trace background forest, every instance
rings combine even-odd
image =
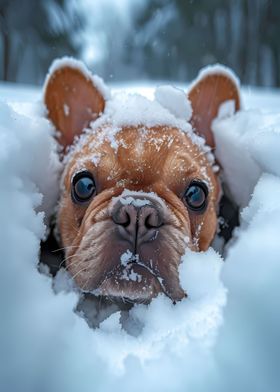
[[[37,84],[42,82],[52,59],[64,55],[71,55],[84,60],[91,69],[108,81],[118,81],[158,79],[185,81],[191,80],[202,66],[218,62],[228,65],[239,75],[243,84],[267,86],[280,86],[280,1],[274,0],[93,0],[0,0],[0,80]]]

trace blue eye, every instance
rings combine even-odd
[[[192,181],[192,182],[186,191],[184,197],[186,203],[189,208],[194,211],[203,211],[205,208],[207,203],[206,202],[207,200],[208,190],[205,184],[199,181]]]
[[[74,201],[75,202],[82,203],[88,201],[93,195],[96,191],[95,183],[93,178],[89,172],[80,172],[73,178],[72,185],[72,197]]]

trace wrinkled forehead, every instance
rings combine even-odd
[[[71,154],[66,170],[66,176],[69,178],[79,171],[86,170],[98,172],[99,177],[110,178],[114,178],[118,181],[122,179],[129,179],[133,182],[137,183],[142,182],[146,179],[147,181],[154,182],[167,176],[173,177],[190,174],[198,176],[209,180],[209,171],[211,171],[211,166],[199,144],[194,142],[188,134],[180,129],[167,126],[160,126],[148,128],[144,126],[118,128],[108,125],[84,136],[81,142]]]

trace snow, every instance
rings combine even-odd
[[[151,127],[162,126],[177,128],[186,133],[200,148],[205,150],[205,144],[204,140],[196,135],[193,131],[191,125],[187,122],[182,113],[183,110],[189,119],[191,112],[189,102],[186,97],[182,97],[181,92],[174,94],[179,102],[183,101],[182,107],[179,112],[174,113],[174,108],[167,108],[160,104],[164,101],[165,106],[170,99],[169,94],[170,90],[166,91],[160,93],[161,103],[157,99],[151,100],[139,94],[123,92],[115,93],[112,98],[106,102],[104,113],[98,119],[91,123],[90,128],[86,130],[86,136],[97,130],[106,127],[106,131],[100,135],[100,143],[106,138],[110,141],[112,146],[116,151],[118,147],[115,137],[122,127],[137,126],[142,127],[144,132]],[[77,148],[81,147],[82,143],[86,142],[86,138],[81,138],[81,142],[77,144]],[[181,115],[178,118],[178,113]]]
[[[214,122],[218,158],[224,171],[224,179],[235,201],[241,205],[241,226],[237,229],[223,256],[211,249],[203,253],[193,253],[187,249],[180,268],[180,281],[189,296],[175,306],[165,296],[158,296],[149,306],[137,305],[125,314],[117,312],[104,319],[99,328],[91,329],[81,315],[73,311],[79,300],[79,295],[63,269],[54,281],[43,269],[37,267],[41,239],[45,237],[47,228],[44,212],[48,217],[54,209],[57,201],[61,168],[52,137],[54,130],[43,117],[43,110],[40,104],[29,103],[23,104],[4,102],[0,91],[0,210],[1,217],[0,252],[1,343],[0,358],[0,390],[16,391],[102,391],[120,390],[124,391],[215,391],[258,390],[275,391],[279,389],[279,339],[280,319],[278,309],[280,294],[279,278],[280,174],[279,134],[280,112],[263,110],[262,101],[255,107],[232,116],[223,116]],[[272,105],[276,109],[275,93],[272,93]],[[128,190],[124,197],[132,196]],[[269,108],[269,99],[264,102]]]
[[[128,250],[122,254],[120,258],[121,265],[126,266],[127,266],[128,263],[133,259],[133,255],[130,250],[126,249]]]
[[[143,199],[137,199],[130,197],[126,197],[128,198],[120,198],[120,203],[123,205],[131,205],[131,204],[137,207],[140,207],[151,204],[150,203],[150,201],[146,199],[142,200]]]
[[[133,270],[133,266],[129,266],[129,268],[126,268],[123,272],[121,279],[128,280],[136,282],[141,282],[142,280],[142,275],[141,275]]]
[[[120,196],[114,198],[114,202],[115,201],[119,200],[123,205],[132,203],[137,207],[142,207],[142,206],[150,204],[149,198],[153,199],[156,203],[157,203],[164,209],[166,208],[166,204],[164,202],[157,194],[153,192],[133,191],[132,191],[128,189],[124,189]]]
[[[156,88],[155,93],[155,98],[160,104],[171,112],[176,117],[190,121],[192,114],[192,109],[191,104],[186,95],[184,91],[175,87],[169,85],[165,86],[166,85],[161,85]]]
[[[8,194],[10,190],[20,191],[22,188],[33,197],[37,209],[43,211],[48,219],[53,212],[53,204],[56,200],[58,196],[57,182],[61,172],[62,168],[58,158],[56,142],[49,136],[54,134],[54,129],[46,119],[42,116],[43,110],[39,111],[37,105],[34,106],[32,116],[29,110],[26,116],[15,112],[12,105],[0,101],[1,124],[0,143],[0,150],[1,164],[0,171],[2,175],[9,175],[2,184],[1,189]],[[45,169],[49,175],[46,179],[44,175]],[[20,105],[22,109],[29,106]],[[21,160],[15,158],[21,156]],[[15,159],[10,158],[14,155]]]
[[[68,117],[70,113],[70,109],[68,105],[64,103],[63,106],[64,115],[67,117],[67,115]]]
[[[44,92],[52,74],[58,71],[65,66],[78,70],[84,75],[86,79],[91,79],[104,97],[106,101],[104,112],[94,121],[88,127],[69,149],[69,154],[65,159],[65,164],[69,161],[73,153],[82,148],[83,144],[88,143],[88,136],[101,130],[98,135],[98,142],[102,144],[105,139],[109,141],[113,149],[117,152],[119,145],[122,141],[117,142],[116,136],[123,127],[128,127],[132,126],[141,128],[144,135],[150,128],[160,126],[176,128],[183,132],[187,133],[192,142],[198,145],[205,154],[210,163],[214,165],[214,158],[209,147],[205,145],[205,141],[194,132],[190,123],[192,112],[191,104],[183,90],[170,86],[159,86],[155,91],[155,95],[154,99],[150,99],[142,95],[124,91],[116,93],[112,96],[110,92],[101,79],[90,73],[82,62],[69,57],[64,58],[53,61],[46,78],[43,90]],[[64,103],[64,112],[67,117],[69,114],[69,108]]]
[[[97,128],[107,123],[111,123],[114,127],[131,126],[136,126],[143,125],[147,127],[162,125],[181,128],[185,132],[191,132],[191,125],[185,121],[176,117],[173,113],[166,109],[156,100],[152,101],[141,95],[122,92],[124,93],[116,93],[113,99],[107,102],[104,114],[92,124],[92,129]]]
[[[280,113],[269,113],[251,109],[247,111],[242,111],[238,113],[233,117],[222,118],[214,121],[213,127],[216,143],[216,155],[224,171],[225,180],[234,199],[239,205],[243,207],[247,206],[253,192],[255,186],[262,173],[267,172],[278,175],[280,174],[280,163],[279,159],[280,143]]]
[[[218,112],[218,116],[217,116],[219,119],[232,116],[235,112],[235,101],[233,100],[228,100],[220,105]]]

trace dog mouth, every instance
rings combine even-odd
[[[70,255],[69,270],[81,291],[101,297],[106,297],[114,302],[121,300],[137,303],[148,303],[161,293],[168,297],[175,303],[186,296],[180,284],[178,266],[184,249],[184,245],[180,220],[159,197],[155,198],[154,194],[135,192],[131,194],[113,200],[111,209],[105,208],[100,215],[95,216],[95,210],[90,210],[83,220],[84,224],[79,231],[79,246]]]
[[[129,258],[121,259],[121,263],[108,273],[96,289],[90,292],[94,295],[104,297],[115,303],[143,303],[148,304],[150,301],[161,293],[170,298],[172,302],[176,302],[167,289],[164,279],[151,268],[139,260],[139,256],[130,254],[129,253]]]
[[[106,276],[99,286],[94,292],[94,294],[108,297],[114,303],[121,301],[125,302],[142,303],[149,303],[151,299],[155,297],[160,293],[165,293],[164,286],[160,283],[161,279],[150,269],[142,264],[136,264],[135,262],[131,262],[124,266],[119,266],[115,268],[109,273]]]
[[[97,258],[95,253],[92,249],[92,236],[89,241],[90,246],[86,248],[87,243],[84,244],[84,249],[75,249],[70,261],[68,270],[73,277],[77,286],[83,294],[90,294],[96,297],[105,298],[114,303],[124,302],[129,303],[140,303],[149,304],[151,300],[161,294],[167,297],[174,303],[178,302],[187,296],[180,284],[179,270],[180,256],[179,252],[175,253],[172,247],[173,253],[163,240],[154,244],[144,243],[139,248],[139,253],[134,251],[132,245],[113,237],[110,246],[101,249]]]

